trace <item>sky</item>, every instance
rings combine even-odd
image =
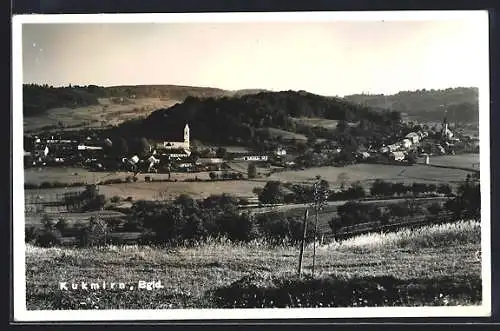
[[[23,82],[57,86],[94,84],[99,86],[165,84],[215,87],[231,90],[257,88],[273,90],[302,90],[323,95],[340,96],[359,93],[390,94],[403,90],[434,89],[462,86],[479,86],[484,75],[481,64],[487,61],[487,25],[477,24],[478,20],[450,19],[451,20],[408,21],[252,22],[160,23],[24,23],[22,29]]]

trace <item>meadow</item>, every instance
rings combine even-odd
[[[269,128],[262,128],[257,130],[267,132],[271,137],[275,138],[280,136],[284,138],[282,139],[288,140],[288,139],[292,140],[296,140],[307,141],[307,137],[305,135],[288,131],[280,129],[274,128]]]
[[[178,308],[259,307],[391,306],[450,305],[478,305],[481,300],[480,224],[474,221],[460,221],[455,223],[429,226],[416,230],[403,230],[395,233],[363,235],[338,243],[321,246],[317,249],[316,275],[310,278],[312,248],[307,246],[304,256],[304,279],[296,279],[298,247],[270,246],[261,241],[238,244],[222,239],[212,240],[189,247],[109,246],[98,248],[41,248],[26,244],[26,297],[28,309],[155,309]],[[59,282],[122,282],[126,284],[125,289],[105,290],[59,290]],[[140,280],[159,282],[165,287],[149,291],[136,289]]]
[[[24,116],[24,133],[35,132],[47,126],[54,126],[59,127],[62,123],[67,129],[90,128],[98,128],[110,125],[116,125],[128,120],[134,119],[140,117],[148,116],[151,112],[158,109],[171,107],[180,100],[157,98],[128,99],[123,103],[114,103],[110,98],[99,98],[99,105],[74,108],[56,108],[48,110],[46,113],[36,116]]]
[[[469,154],[446,155],[432,156],[430,159],[430,164],[434,165],[455,167],[466,168],[473,170],[479,170],[479,162],[480,164],[479,154],[474,154]]]
[[[293,118],[294,121],[299,124],[308,126],[312,127],[316,127],[316,126],[325,128],[326,129],[334,129],[336,128],[339,121],[337,120],[332,120],[321,118],[302,117],[300,118]]]
[[[411,166],[375,164],[368,164],[364,163],[340,167],[322,167],[308,168],[304,170],[288,171],[278,172],[271,175],[267,180],[278,180],[283,182],[302,183],[310,184],[316,181],[317,174],[329,182],[331,187],[339,187],[344,182],[350,183],[358,181],[366,186],[371,184],[374,180],[379,179],[396,182],[402,182],[406,184],[410,184],[414,182],[431,183],[437,184],[446,183],[452,185],[460,183],[466,176],[469,172],[459,169],[437,168],[419,164]]]
[[[453,187],[462,182],[469,172],[465,170],[457,169],[432,167],[421,164],[411,166],[374,164],[355,164],[343,167],[316,167],[303,170],[288,170],[277,172],[251,180],[240,180],[193,182],[184,182],[196,178],[207,181],[210,177],[208,172],[192,173],[171,173],[171,182],[145,182],[145,176],[149,176],[155,179],[164,180],[168,178],[168,174],[137,174],[137,182],[117,184],[100,185],[100,192],[108,197],[119,196],[123,198],[131,197],[135,200],[143,199],[148,200],[154,200],[175,197],[181,194],[188,194],[196,198],[203,198],[213,194],[226,193],[242,197],[254,197],[252,190],[256,187],[263,187],[268,180],[277,180],[282,182],[312,184],[318,175],[329,182],[332,188],[338,189],[342,183],[346,185],[358,181],[366,187],[370,185],[377,179],[408,184],[415,182],[440,184],[445,182]],[[44,182],[79,183],[92,183],[119,178],[123,180],[128,176],[133,176],[132,172],[93,172],[81,168],[61,167],[59,168],[31,168],[24,171],[24,183],[40,184]],[[472,163],[479,162],[479,154],[466,154],[464,155],[448,155],[431,159],[434,164],[440,164],[446,166],[457,166],[472,169]],[[67,192],[67,188],[62,189],[32,190],[26,190],[25,195],[34,195],[53,194]],[[248,164],[244,162],[233,162],[229,164],[236,171],[245,172]],[[258,168],[258,173],[266,174],[265,168]]]

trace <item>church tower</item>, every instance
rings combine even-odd
[[[444,114],[442,126],[442,137],[445,138],[447,137],[448,125],[447,116],[447,112],[445,109]]]
[[[186,124],[184,130],[184,140],[185,148],[189,150],[190,148],[190,130],[188,124]]]

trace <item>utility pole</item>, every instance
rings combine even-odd
[[[307,227],[308,209],[306,209],[304,215],[303,228],[303,232],[300,249],[299,259],[298,274],[299,278],[301,277],[302,271],[302,265],[304,248],[306,239]]]

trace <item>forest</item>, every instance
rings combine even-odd
[[[253,90],[234,91],[226,91],[221,89],[201,87],[182,86],[170,85],[149,85],[127,86],[119,86],[105,87],[93,85],[82,86],[76,85],[70,85],[62,87],[54,87],[46,84],[42,85],[34,84],[25,84],[23,87],[23,110],[24,116],[33,116],[40,115],[52,108],[59,108],[63,107],[72,108],[99,104],[98,98],[164,98],[182,101],[189,96],[204,98],[205,97],[218,97],[228,95],[238,95],[248,93],[253,93]]]
[[[460,87],[439,90],[429,89],[431,90],[424,89],[413,91],[402,91],[392,95],[376,94],[356,94],[343,97],[349,101],[367,106],[393,110],[408,114],[417,120],[424,121],[441,121],[443,117],[443,112],[446,108],[448,119],[453,122],[477,122],[479,117],[478,104],[478,88],[470,87]]]
[[[183,126],[188,123],[191,129],[191,139],[218,144],[233,144],[259,146],[271,140],[283,142],[284,137],[270,137],[260,128],[275,128],[294,133],[304,133],[308,138],[313,139],[320,133],[324,137],[334,139],[339,134],[346,134],[386,137],[394,135],[400,128],[401,115],[397,112],[387,111],[381,112],[337,98],[325,97],[301,91],[285,91],[281,92],[264,92],[236,97],[207,98],[203,99],[193,97],[189,97],[183,102],[167,109],[161,109],[154,112],[147,118],[128,121],[113,130],[115,134],[125,137],[131,134],[143,136],[150,139],[181,139]],[[314,130],[300,126],[294,119],[304,117],[322,118],[340,121],[337,130]],[[348,123],[357,123],[351,128]]]

